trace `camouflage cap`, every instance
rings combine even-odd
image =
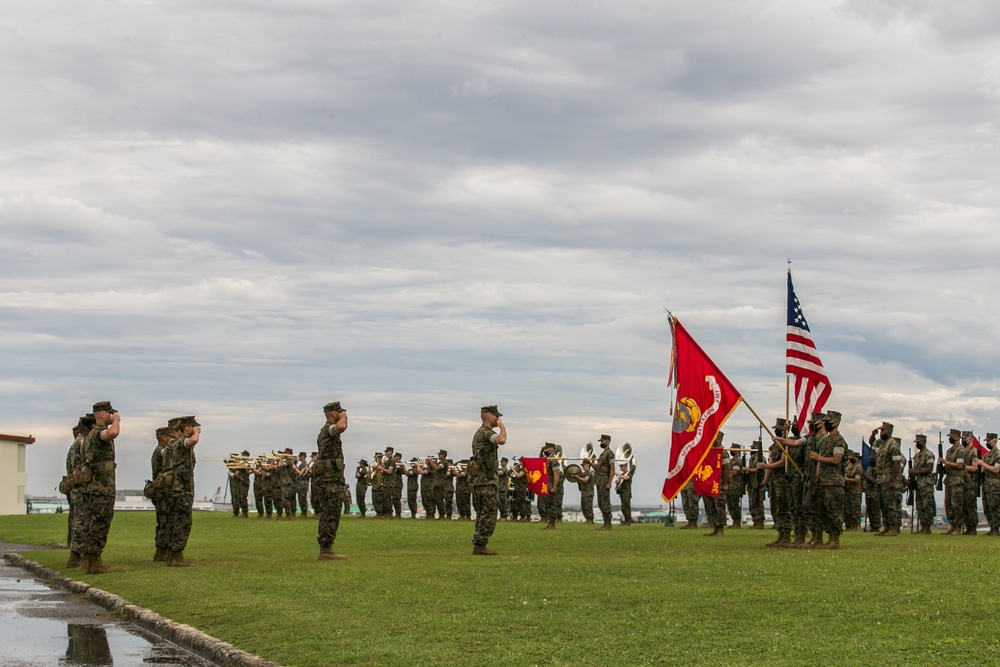
[[[601,442],[605,441],[610,442],[611,440],[611,436],[606,434],[601,434],[598,440]]]
[[[155,436],[158,438],[163,437],[169,434],[172,429],[168,427],[164,426],[165,427],[160,427],[155,430]]]
[[[500,460],[502,462],[507,462],[510,460],[506,457],[501,457]]]
[[[488,413],[493,415],[497,417],[502,417],[503,415],[499,411],[497,405],[490,405],[488,406],[483,406],[481,409],[481,413]]]
[[[291,447],[287,447],[284,449],[284,453],[287,454],[293,454],[293,450]]]
[[[556,447],[555,443],[548,442],[544,442],[542,449],[544,450],[547,449],[553,449]]]
[[[93,404],[92,412],[95,413],[101,411],[111,413],[117,413],[118,411],[112,407],[111,401],[101,401]]]
[[[961,433],[961,437],[964,438],[971,438],[974,436],[973,435],[972,431],[962,431]]]
[[[250,456],[250,454],[248,450],[243,450],[241,453],[242,456]]]
[[[443,456],[447,457],[448,452],[445,450],[441,449],[438,453],[439,456]]]
[[[359,465],[365,466],[369,465],[368,464],[367,460],[363,459],[362,458],[359,462]]]
[[[80,417],[78,421],[77,427],[82,428],[92,428],[96,423],[95,417],[91,412],[85,415]]]
[[[385,451],[386,453],[393,452],[395,451],[393,446],[390,445],[385,448]]]
[[[961,438],[961,431],[958,429],[954,429],[954,428],[949,430],[949,437]]]
[[[185,417],[173,417],[168,420],[167,425],[169,429],[174,430],[179,426],[183,424],[186,419]]]
[[[778,417],[775,421],[773,428],[776,429],[786,429],[789,423],[788,420],[784,418]]]
[[[830,410],[826,412],[825,420],[835,422],[839,424],[842,418],[842,414],[839,412]]]
[[[300,451],[298,455],[300,457],[306,457],[307,455],[308,454],[304,451]]]
[[[926,444],[927,440],[927,436],[923,434],[917,434],[914,441],[915,443]]]
[[[324,413],[333,412],[339,412],[343,411],[340,401],[336,401],[325,404],[323,408]]]
[[[846,453],[846,457],[849,459],[853,458],[856,459],[858,458],[858,453],[852,450],[848,449]]]
[[[886,430],[891,433],[894,429],[894,425],[891,423],[884,421],[882,423],[881,429]]]
[[[195,419],[197,418],[193,415],[191,415],[184,417],[185,425],[193,426],[198,427],[202,425]]]
[[[998,437],[996,433],[987,433],[985,437],[986,440],[988,441],[992,440],[996,440]]]
[[[316,451],[310,453],[310,457],[318,457],[318,452],[314,452]]]

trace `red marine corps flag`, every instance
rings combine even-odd
[[[674,406],[671,444],[667,472],[662,491],[664,501],[671,501],[694,475],[706,457],[721,427],[742,400],[742,396],[676,319],[670,316],[673,341],[670,380],[676,390],[677,399]]]
[[[525,457],[521,456],[520,461],[525,473],[528,491],[539,496],[547,496],[549,492],[548,486],[547,459],[543,457],[535,458]]]
[[[721,482],[722,448],[710,448],[708,453],[694,473],[694,490],[697,495],[703,497],[719,497],[721,490]]]

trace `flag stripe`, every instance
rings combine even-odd
[[[795,292],[789,270],[787,280],[786,360],[786,372],[794,378],[794,397],[797,414],[796,424],[802,431],[811,413],[822,411],[832,391],[829,380],[819,356],[808,325]]]

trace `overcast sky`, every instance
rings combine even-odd
[[[199,497],[225,481],[217,458],[233,451],[313,450],[325,402],[340,399],[351,415],[344,441],[349,464],[392,443],[408,457],[443,449],[465,457],[483,404],[499,404],[510,433],[506,452],[533,456],[547,439],[574,453],[603,433],[634,444],[638,462],[635,503],[659,504],[670,431],[668,307],[767,421],[785,413],[784,343],[786,262],[834,388],[828,407],[844,412],[843,432],[852,446],[887,418],[908,449],[914,433],[960,427],[981,434],[1000,428],[997,274],[1000,150],[1000,5],[988,2],[863,1],[575,2],[329,2],[240,0],[79,2],[38,0],[8,4],[0,15],[0,255],[4,277],[0,291],[0,432],[37,437],[28,454],[29,494],[50,494],[60,477],[72,427],[96,400],[111,400],[123,415],[118,451],[120,488],[142,488],[157,427],[176,414],[196,414],[204,426],[196,477]],[[758,433],[755,418],[741,407],[726,425],[727,442],[749,443]]]

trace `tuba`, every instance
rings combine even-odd
[[[592,443],[588,443],[582,447],[579,457],[582,460],[590,460],[592,464],[596,460],[597,456],[595,454],[594,449]]]

